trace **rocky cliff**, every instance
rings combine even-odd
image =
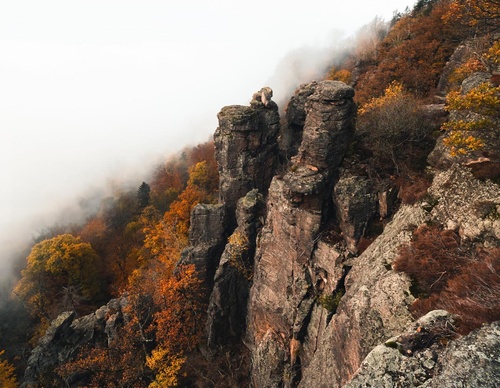
[[[280,126],[278,108],[272,100],[272,91],[266,87],[255,93],[249,106],[224,107],[219,114],[219,125],[214,136],[220,179],[219,203],[215,205],[197,205],[191,214],[190,246],[183,252],[181,263],[194,263],[209,287],[206,338],[212,355],[225,347],[244,344],[250,350],[252,362],[249,385],[255,387],[366,387],[371,386],[400,387],[493,387],[500,378],[500,331],[497,323],[492,323],[462,337],[457,334],[453,315],[443,310],[432,311],[416,321],[409,309],[417,297],[408,276],[393,269],[401,246],[410,242],[414,231],[421,225],[438,224],[478,248],[500,246],[500,187],[489,180],[480,180],[462,165],[437,162],[433,164],[433,182],[426,196],[412,205],[399,205],[394,185],[382,184],[348,159],[355,131],[356,107],[353,101],[354,90],[341,81],[323,81],[301,86],[290,100]],[[71,356],[74,346],[111,335],[113,326],[109,319],[124,319],[120,309],[123,300],[111,302],[102,311],[76,320],[70,315],[61,316],[33,352],[26,375],[25,386],[30,386],[44,371]],[[443,150],[433,153],[434,160],[444,160]],[[361,242],[370,235],[370,244]]]
[[[483,220],[476,210],[484,203],[500,204],[500,191],[495,183],[480,181],[457,164],[436,173],[426,201],[399,208],[381,234],[361,255],[357,247],[370,225],[379,219],[389,217],[395,202],[395,189],[390,187],[382,189],[369,177],[343,163],[343,157],[349,149],[354,130],[355,111],[352,88],[338,82],[326,81],[300,87],[288,106],[278,140],[280,152],[285,165],[267,186],[249,186],[246,180],[230,180],[235,192],[223,194],[220,199],[241,197],[236,233],[242,239],[230,238],[217,271],[209,312],[208,338],[210,346],[241,340],[250,347],[252,355],[251,385],[257,387],[306,386],[324,387],[369,386],[374,382],[383,386],[438,386],[451,378],[449,371],[454,363],[470,364],[462,368],[475,368],[483,350],[498,347],[498,332],[494,324],[456,342],[456,353],[440,339],[450,339],[449,333],[442,332],[442,326],[452,327],[453,317],[437,313],[415,323],[409,309],[414,299],[409,278],[392,267],[400,246],[411,240],[412,232],[419,225],[435,222],[457,230],[462,238],[499,245],[499,221]],[[493,354],[485,358],[485,366],[478,367],[488,375],[483,379],[462,373],[463,386],[479,386],[480,381],[490,383],[500,374],[499,365]],[[265,213],[253,195],[253,201],[242,197],[250,187],[259,189],[266,200]],[[231,152],[241,153],[241,149],[226,142],[224,160],[229,161]],[[244,203],[261,215],[258,222],[252,212],[242,210]],[[402,352],[399,342],[414,343]],[[242,258],[243,267],[234,264],[234,256]],[[220,153],[222,138],[219,128],[217,146]],[[228,166],[220,159],[222,176]],[[420,332],[433,333],[430,340]]]
[[[392,265],[401,245],[411,240],[412,232],[420,224],[436,222],[457,229],[464,239],[486,240],[498,245],[498,222],[481,219],[476,210],[484,203],[499,204],[498,185],[480,181],[458,165],[437,171],[426,201],[399,208],[381,234],[361,255],[358,251],[358,243],[373,223],[390,216],[395,202],[395,188],[385,186],[383,190],[370,177],[342,162],[354,134],[355,112],[352,88],[339,82],[325,81],[301,86],[288,105],[278,139],[283,166],[269,184],[268,166],[252,172],[267,177],[262,185],[249,185],[248,180],[223,178],[221,185],[221,203],[230,198],[229,213],[233,212],[238,225],[225,248],[217,271],[209,309],[208,330],[209,345],[213,347],[241,340],[250,347],[252,355],[251,382],[255,387],[304,386],[330,387],[351,386],[367,386],[374,377],[370,370],[370,357],[382,362],[374,351],[378,346],[405,359],[390,366],[376,365],[379,376],[391,376],[391,383],[412,386],[437,383],[440,372],[444,376],[449,355],[446,347],[435,345],[440,337],[411,349],[411,355],[385,345],[395,339],[411,337],[423,323],[415,323],[409,308],[414,299],[408,277],[393,270]],[[226,177],[232,169],[230,159],[242,154],[240,141],[222,130],[224,120],[216,133],[221,175]],[[498,365],[491,356],[488,362],[489,373],[498,373]],[[499,343],[494,329],[488,335],[489,346]],[[240,117],[239,109],[230,108],[226,111]],[[440,323],[425,328],[427,332],[436,330]],[[410,367],[415,373],[404,380]],[[266,149],[276,147],[266,141]],[[238,196],[239,200],[236,212],[234,202]],[[449,326],[454,318],[446,316]],[[251,187],[255,190],[244,197]]]

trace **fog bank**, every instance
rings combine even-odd
[[[217,125],[216,114],[224,105],[248,103],[253,93],[265,85],[273,87],[276,101],[284,101],[295,86],[319,76],[338,48],[338,43],[377,15],[389,21],[394,10],[412,6],[413,1],[391,0],[382,5],[369,1],[342,2],[321,0],[281,3],[258,0],[243,3],[220,0],[210,1],[110,0],[32,1],[1,2],[0,9],[0,274],[8,274],[12,257],[39,231],[54,223],[76,222],[90,214],[100,199],[122,184],[140,184],[154,165],[185,145],[206,141]],[[89,203],[81,200],[94,197]]]

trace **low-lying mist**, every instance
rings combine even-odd
[[[178,2],[84,1],[52,1],[21,6],[12,1],[0,14],[0,181],[0,283],[9,284],[12,275],[17,276],[33,241],[50,226],[83,222],[100,208],[102,200],[122,190],[134,189],[149,178],[154,168],[183,147],[206,141],[217,128],[216,114],[225,105],[249,103],[253,93],[266,85],[274,89],[274,99],[282,107],[299,84],[323,77],[328,68],[341,59],[361,37],[353,38],[352,33],[379,15],[388,20],[394,12],[414,3],[402,0],[386,2],[383,6],[364,1],[341,5],[330,1],[293,2],[285,5],[256,0],[246,5],[222,1],[209,2],[189,1],[173,5]],[[371,30],[365,28],[362,36],[369,36]]]

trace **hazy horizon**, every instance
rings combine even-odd
[[[298,84],[310,81],[322,71],[338,43],[378,16],[387,21],[391,20],[394,11],[412,7],[415,1],[393,0],[378,4],[367,0],[348,2],[313,0],[306,3],[295,1],[279,4],[258,0],[241,3],[218,0],[210,2],[189,0],[184,2],[149,0],[140,2],[123,0],[21,1],[0,4],[0,177],[3,185],[0,191],[0,278],[8,272],[10,255],[33,235],[56,222],[74,221],[93,209],[78,204],[83,198],[102,195],[125,182],[138,185],[146,178],[151,167],[186,146],[206,141],[217,127],[216,115],[224,105],[248,104],[253,92],[266,85],[274,88],[274,100],[283,101]]]

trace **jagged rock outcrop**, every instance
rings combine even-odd
[[[253,189],[258,189],[262,194],[266,193],[277,166],[277,159],[278,153],[277,138],[279,130],[279,117],[277,105],[271,100],[272,92],[269,88],[264,88],[255,94],[251,102],[251,106],[226,106],[218,113],[219,125],[214,135],[216,151],[216,157],[219,167],[220,182],[219,187],[219,202],[226,206],[228,218],[228,223],[234,227],[236,222],[235,215],[236,205],[239,199],[243,197]],[[263,95],[265,101],[261,100]]]
[[[345,281],[345,294],[341,300],[337,310],[318,341],[317,348],[311,361],[304,369],[300,386],[331,387],[339,387],[346,383],[351,376],[358,368],[361,362],[373,347],[404,330],[405,327],[411,323],[412,319],[407,307],[414,299],[409,291],[410,283],[405,277],[391,270],[391,264],[397,254],[397,249],[401,244],[410,240],[412,225],[419,225],[426,220],[426,212],[418,207],[403,206],[395,215],[393,220],[388,224],[381,235],[359,257],[352,261],[352,267]]]
[[[116,335],[117,328],[123,324],[125,318],[123,310],[128,303],[125,297],[112,300],[91,314],[77,319],[75,312],[66,312],[59,315],[52,323],[33,351],[28,361],[22,386],[24,388],[46,386],[55,368],[70,360],[83,345],[106,344]],[[76,384],[78,381],[68,381],[69,384]]]
[[[236,340],[240,339],[246,328],[245,318],[248,295],[253,269],[253,260],[257,234],[262,224],[264,204],[262,195],[266,194],[278,162],[278,151],[277,138],[279,130],[279,120],[278,107],[272,99],[272,88],[264,87],[253,95],[250,106],[226,106],[218,113],[219,125],[214,135],[216,154],[219,170],[219,205],[198,205],[194,210],[191,217],[190,245],[183,253],[181,262],[196,263],[198,268],[205,268],[208,286],[214,285],[211,291],[207,323],[208,345],[212,348],[227,344],[230,339]],[[197,230],[208,233],[203,237]],[[225,245],[229,235],[229,243]]]
[[[206,326],[209,351],[202,347],[208,361],[235,344],[249,346],[252,358],[252,385],[256,387],[423,387],[494,387],[500,378],[500,322],[487,325],[457,340],[453,328],[453,318],[447,311],[435,310],[416,321],[408,309],[415,300],[410,279],[392,268],[401,246],[411,241],[413,232],[419,225],[436,223],[457,233],[461,240],[479,247],[500,247],[500,190],[497,183],[475,179],[491,177],[499,142],[483,156],[456,164],[441,141],[428,159],[436,175],[425,199],[411,206],[403,205],[393,214],[398,191],[389,178],[377,181],[366,164],[361,167],[357,155],[342,160],[351,145],[356,113],[353,88],[339,81],[322,81],[300,86],[289,102],[280,132],[280,118],[269,87],[265,87],[254,94],[249,106],[227,106],[218,113],[219,125],[214,136],[220,179],[219,205],[199,204],[192,210],[189,246],[182,254],[179,264],[194,264],[207,287],[208,315]],[[43,386],[45,378],[59,365],[70,359],[82,345],[108,343],[127,319],[124,308],[128,300],[124,297],[111,301],[93,314],[77,319],[73,313],[64,313],[55,320],[30,357],[23,387]],[[375,241],[358,256],[358,244],[372,219],[393,217]],[[437,128],[447,115],[441,103],[424,107],[426,128]],[[489,78],[489,74],[476,74],[463,82],[463,93]],[[448,66],[448,75],[458,66],[471,47],[463,46]],[[438,88],[442,95],[449,87],[444,76]],[[284,168],[275,176],[279,155]],[[70,385],[77,385],[79,376],[75,376]]]
[[[264,217],[265,204],[262,196],[255,188],[238,201],[236,216],[238,226],[231,236],[220,259],[220,263],[214,278],[214,285],[210,299],[207,322],[208,344],[211,348],[227,344],[232,340],[237,340],[242,337],[246,329],[246,320],[248,295],[253,274],[253,262],[255,251],[257,235],[261,228]]]
[[[222,204],[213,205],[205,204],[197,204],[191,212],[190,222],[189,239],[189,246],[183,251],[178,265],[187,264],[194,264],[200,277],[205,280],[209,288],[213,282],[213,277],[219,262],[220,257],[225,245],[227,236],[226,227],[226,207]]]
[[[436,90],[437,95],[443,99],[450,90],[449,80],[454,71],[465,63],[468,58],[476,51],[474,40],[470,39],[463,42],[456,47],[453,53],[444,67],[440,77],[438,83]]]
[[[281,128],[280,134],[278,139],[280,154],[283,160],[289,161],[291,157],[295,156],[302,141],[302,137],[306,116],[305,104],[307,100],[314,92],[318,82],[310,82],[312,83],[302,85],[299,87],[291,98],[286,108],[285,119],[285,123]]]
[[[250,340],[253,344],[253,382],[255,386],[274,387],[282,383],[289,384],[297,377],[300,361],[297,356],[311,310],[315,302],[316,288],[311,260],[323,219],[326,215],[327,204],[331,199],[333,176],[342,159],[354,130],[355,107],[352,99],[354,92],[352,88],[338,81],[324,81],[317,84],[314,92],[306,101],[306,116],[302,142],[297,155],[292,160],[292,166],[282,179],[277,177],[272,181],[269,191],[267,220],[262,232],[257,252],[253,286],[251,290],[249,313]],[[269,352],[265,349],[285,349],[284,360],[282,351]]]
[[[349,145],[353,135],[356,110],[353,102],[354,90],[342,82],[338,81],[323,81],[318,84],[313,93],[306,101],[306,118],[302,141],[296,159],[292,162],[302,165],[315,167],[321,170],[326,169],[334,170],[340,163]]]
[[[346,384],[372,349],[393,337],[402,334],[413,320],[409,313],[408,308],[414,299],[410,291],[410,284],[406,276],[392,271],[391,264],[398,252],[398,247],[410,240],[413,229],[425,222],[436,222],[458,231],[462,238],[471,241],[484,241],[489,244],[498,244],[498,229],[500,222],[487,214],[495,214],[496,207],[500,202],[500,190],[495,183],[479,181],[468,171],[455,164],[452,169],[436,175],[426,200],[411,206],[402,206],[380,236],[357,258],[352,260],[352,268],[345,280],[345,294],[331,320],[324,329],[324,323],[320,322],[322,333],[321,338],[316,339],[318,346],[308,366],[303,369],[303,376],[299,386],[332,387],[339,387]],[[374,369],[381,368],[387,360],[395,355],[394,351],[379,348],[380,358],[373,361],[380,363]],[[414,364],[405,363],[404,367],[413,368]],[[399,374],[404,375],[404,370],[400,370]],[[382,378],[385,374],[379,369]]]

